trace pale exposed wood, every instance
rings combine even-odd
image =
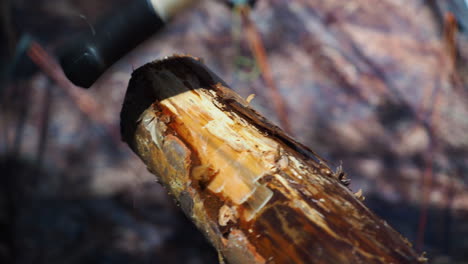
[[[134,72],[126,96],[121,115],[122,137],[140,157],[178,202],[183,210],[231,264],[242,263],[418,263],[418,257],[407,240],[372,213],[363,204],[339,179],[342,173],[334,173],[318,155],[287,136],[277,127],[270,124],[261,116],[249,107],[247,102],[228,88],[226,84],[196,59],[185,56],[177,56],[146,65]]]

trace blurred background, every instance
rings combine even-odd
[[[332,166],[342,165],[351,180],[350,188],[355,192],[362,189],[366,205],[409,239],[418,252],[425,252],[431,263],[468,263],[468,0],[350,0],[346,1],[292,0],[260,0],[250,9],[241,1],[228,1],[205,0],[180,14],[164,29],[113,66],[90,90],[79,89],[60,78],[60,69],[54,66],[54,52],[60,44],[79,32],[90,28],[99,16],[131,0],[1,0],[0,13],[0,263],[218,263],[217,254],[180,211],[139,159],[119,139],[119,112],[132,70],[151,61],[176,53],[185,53],[202,58],[207,65],[244,98],[254,93],[253,107],[328,160]]]

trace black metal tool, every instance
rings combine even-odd
[[[91,26],[90,30],[81,33],[74,37],[62,47],[58,52],[60,63],[67,78],[76,85],[86,88],[88,88],[114,63],[158,30],[161,29],[169,18],[195,0],[133,0],[128,6],[120,7],[117,12],[106,16],[98,22],[96,26]]]

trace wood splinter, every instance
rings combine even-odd
[[[340,171],[341,179],[337,178],[325,161],[312,151],[289,137],[281,130],[249,107],[248,102],[229,89],[227,85],[197,59],[187,56],[175,56],[143,66],[134,72],[127,91],[121,114],[121,127],[123,138],[177,201],[182,209],[230,264],[267,263],[418,263],[421,259],[401,235],[376,216],[347,188],[341,184],[345,174]]]

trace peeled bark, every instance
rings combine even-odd
[[[185,56],[177,56],[148,64],[135,71],[130,82],[121,114],[121,126],[123,138],[177,201],[184,212],[206,236],[229,263],[413,263],[422,261],[405,238],[376,216],[343,183],[341,170],[334,172],[325,161],[312,151],[289,137],[279,128],[271,124],[249,106],[247,102],[227,87],[225,83],[196,59]]]

